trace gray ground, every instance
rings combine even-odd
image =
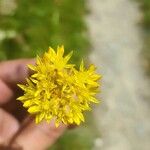
[[[140,54],[142,47],[142,38],[140,29],[137,25],[140,19],[141,15],[140,11],[137,4],[132,0],[89,0],[89,7],[91,10],[91,14],[87,18],[88,23],[91,36],[91,41],[93,45],[93,49],[90,58],[92,62],[98,66],[98,70],[103,76],[102,87],[100,96],[99,96],[102,101],[101,105],[97,106],[94,113],[97,126],[101,135],[100,138],[95,139],[95,145],[94,150],[150,150],[150,108],[149,89],[150,85],[148,79],[145,77],[143,69],[140,63],[143,60],[140,58]]]

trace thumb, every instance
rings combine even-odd
[[[64,125],[60,125],[60,126],[56,128],[54,122],[55,121],[51,121],[51,123],[49,124],[45,122],[41,122],[43,123],[37,125],[32,121],[15,139],[12,145],[12,146],[17,148],[18,147],[23,149],[24,150],[34,150],[32,149],[40,150],[44,150],[50,146],[62,135],[66,128],[66,126]]]

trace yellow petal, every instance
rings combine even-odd
[[[74,121],[78,126],[80,123],[80,119],[76,116],[74,116]]]
[[[51,57],[57,56],[56,55],[56,54],[53,48],[49,47],[49,48],[48,52]]]
[[[19,86],[22,90],[26,91],[27,89],[27,87],[26,86],[21,84],[17,84],[17,86]]]
[[[56,128],[59,127],[60,123],[60,120],[58,118],[56,121],[55,119],[55,124]]]
[[[37,106],[33,106],[29,108],[28,111],[29,113],[34,114],[38,113],[40,110],[41,109]]]
[[[31,81],[36,84],[37,83],[39,82],[35,79],[31,78],[30,79]]]
[[[39,116],[38,121],[41,122],[43,120],[45,113],[43,113],[39,114]]]
[[[80,71],[84,71],[84,63],[82,59],[80,66]]]
[[[23,105],[24,107],[28,107],[32,105],[32,104],[31,100],[26,100],[28,101],[25,101]]]
[[[99,101],[94,97],[90,97],[90,99],[89,100],[94,103],[99,103]]]
[[[67,63],[72,56],[73,52],[72,50],[68,55],[64,57],[65,63]]]
[[[95,65],[92,64],[90,65],[88,71],[89,69],[91,73],[92,72],[96,70],[96,69]]]
[[[73,122],[73,118],[69,118],[68,121],[71,125]]]
[[[63,56],[64,52],[64,48],[63,44],[60,48],[58,45],[57,50],[57,54],[58,58],[64,57]]]
[[[35,120],[36,124],[40,123],[39,119],[39,115],[36,115],[36,116]]]
[[[38,65],[42,65],[42,61],[40,57],[37,55],[36,60],[36,64]]]
[[[27,100],[27,97],[25,96],[21,96],[16,99],[22,101]]]
[[[29,68],[34,71],[36,71],[36,66],[32,65],[29,64],[28,67]]]
[[[33,74],[32,77],[34,78],[38,77],[38,74],[36,73],[37,74]]]
[[[84,117],[82,113],[77,113],[78,117],[84,122],[85,121]]]

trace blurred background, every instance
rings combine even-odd
[[[82,58],[87,59],[87,64],[93,62],[97,67],[99,73],[103,75],[101,93],[98,97],[101,101],[101,105],[95,106],[94,111],[86,113],[86,122],[76,129],[68,130],[54,145],[50,150],[136,150],[150,150],[150,92],[149,93],[150,86],[149,82],[150,74],[150,0],[76,0],[74,1],[68,0],[0,0],[0,60],[2,61],[11,59],[33,57],[46,51],[49,46],[56,48],[59,45],[64,45],[67,53],[74,49],[73,61],[77,66]]]

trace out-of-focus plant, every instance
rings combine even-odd
[[[148,75],[150,76],[150,0],[138,0],[139,4],[140,2],[141,9],[143,12],[143,16],[142,25],[144,30],[142,31],[144,31],[143,38],[144,39],[143,42],[143,53],[142,51],[144,58],[144,62],[143,64],[146,69]]]
[[[9,59],[25,57],[33,57],[37,54],[41,53],[50,45],[54,47],[59,44],[64,44],[67,50],[72,48],[76,49],[80,49],[80,51],[74,51],[74,56],[73,60],[77,63],[80,59],[80,58],[84,56],[87,51],[88,46],[89,46],[87,38],[86,26],[83,19],[84,15],[86,11],[85,6],[85,0],[76,0],[72,6],[72,1],[68,0],[43,0],[45,1],[37,0],[31,0],[29,1],[23,0],[19,1],[14,1],[16,6],[13,10],[9,13],[0,12],[0,29],[5,35],[4,39],[0,43],[0,51],[1,59]],[[1,3],[6,0],[0,0],[0,7],[5,7],[5,9],[9,9],[8,5]],[[13,36],[7,36],[8,31]]]

